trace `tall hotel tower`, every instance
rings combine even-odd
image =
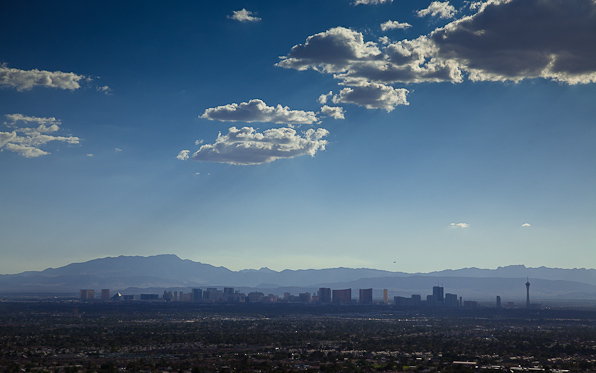
[[[526,284],[525,284],[527,292],[526,305],[527,308],[530,308],[530,286],[529,279],[528,277]]]

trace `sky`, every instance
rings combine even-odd
[[[565,268],[596,268],[596,0],[408,1],[404,0],[246,1],[19,1],[0,2],[0,273],[7,274],[59,266],[108,256],[174,254],[182,258],[237,270],[249,268],[294,269],[347,267],[419,272],[470,267],[489,268],[516,264]]]

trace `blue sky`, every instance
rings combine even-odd
[[[267,267],[274,269],[362,267],[411,272],[470,267],[494,268],[506,265],[596,268],[596,21],[596,1],[506,0],[484,2],[359,0],[293,1],[68,1],[23,1],[0,4],[0,274],[36,270],[107,256],[173,253],[183,258],[236,269]]]

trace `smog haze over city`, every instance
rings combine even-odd
[[[369,268],[412,273],[471,267],[488,268],[518,264],[531,267],[596,268],[596,1],[590,0],[388,1],[384,0],[266,1],[22,1],[2,1],[0,16],[0,274],[11,274],[110,256],[174,254],[182,258],[237,270],[267,266],[273,270],[340,267]]]

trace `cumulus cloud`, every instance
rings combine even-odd
[[[332,107],[327,105],[323,105],[325,106],[322,106],[320,112],[324,115],[328,117],[331,117],[335,119],[345,119],[344,113],[344,109],[341,107]]]
[[[243,102],[239,104],[234,103],[207,109],[199,118],[222,121],[230,121],[234,122],[238,121],[247,122],[268,122],[280,124],[311,124],[319,121],[318,120],[315,113],[311,111],[291,110],[278,104],[276,107],[267,106],[266,103],[259,99],[253,99],[248,102]]]
[[[181,151],[180,151],[176,158],[180,160],[185,160],[189,159],[190,150],[183,150]]]
[[[377,43],[370,41],[366,42],[361,33],[342,27],[337,27],[324,32],[308,37],[305,43],[294,46],[288,55],[283,57],[281,61],[276,64],[280,67],[301,70],[312,69],[321,73],[333,73],[335,78],[342,80],[341,84],[350,86],[361,85],[372,82],[384,84],[450,81],[455,82],[461,81],[461,73],[458,63],[440,59],[436,57],[437,49],[434,43],[427,37],[423,36],[413,40],[404,40],[394,43],[384,40],[383,44],[388,44],[382,52]]]
[[[390,3],[393,1],[391,0],[354,0],[353,5],[366,4],[364,5],[373,4],[377,4]]]
[[[460,83],[466,80],[479,81],[509,81],[518,82],[525,79],[543,78],[571,84],[596,83],[596,40],[596,33],[593,26],[596,22],[596,0],[565,1],[561,0],[491,0],[470,6],[473,14],[454,21],[429,33],[411,40],[405,39],[392,42],[386,37],[378,39],[378,43],[365,40],[362,33],[342,27],[337,27],[308,37],[305,43],[296,45],[276,65],[280,67],[301,70],[311,69],[324,74],[333,74],[340,84],[352,88],[344,91],[344,99],[337,98],[338,102],[348,102],[347,94],[353,95],[364,90],[354,87],[364,87],[372,83],[390,86],[401,83],[444,82]],[[454,16],[457,12],[449,3],[435,1],[429,7],[417,13],[422,16],[428,15],[446,18]],[[318,99],[324,105],[332,96],[324,95]],[[384,105],[367,105],[375,109]]]
[[[57,136],[52,134],[60,130],[61,121],[51,117],[43,117],[25,116],[21,114],[7,114],[4,125],[9,128],[12,132],[4,132],[0,131],[0,151],[5,149],[16,153],[27,158],[31,158],[49,154],[50,153],[41,149],[41,146],[51,141],[64,142],[70,144],[78,144],[80,140],[78,137],[70,136]],[[32,124],[38,127],[24,127]]]
[[[365,42],[362,34],[347,28],[341,27],[336,27],[324,32],[319,33],[308,37],[305,44],[299,44],[293,47],[288,55],[282,58],[282,61],[278,62],[276,66],[301,70],[305,70],[310,68],[322,72],[332,73],[344,71],[349,68],[353,63],[375,60],[382,57],[382,53],[374,42]]]
[[[450,227],[457,228],[468,228],[469,226],[469,224],[467,223],[450,223]]]
[[[274,128],[259,132],[252,127],[244,127],[240,129],[231,126],[226,135],[219,134],[214,143],[202,145],[191,157],[194,161],[207,161],[225,163],[236,165],[254,165],[271,162],[277,159],[288,158],[305,155],[314,156],[317,151],[324,150],[327,143],[323,138],[328,135],[328,131],[322,128],[314,129],[309,129],[302,134],[298,134],[294,128]],[[179,153],[178,158],[183,160],[190,153],[187,149]]]
[[[427,8],[420,10],[416,13],[418,17],[424,17],[429,15],[434,17],[438,16],[439,18],[446,19],[454,17],[456,10],[452,5],[450,5],[448,1],[443,2],[437,1],[433,1]]]
[[[382,45],[387,45],[391,43],[391,39],[389,37],[385,36],[382,36],[378,38],[379,43],[384,44]]]
[[[388,20],[380,25],[382,31],[385,31],[395,29],[406,29],[410,27],[412,27],[412,25],[406,22],[402,23],[395,21]]]
[[[332,98],[334,92],[330,91],[326,94],[324,94],[320,95],[317,101],[322,104],[326,104],[329,99]]]
[[[332,101],[335,103],[350,103],[365,107],[368,109],[383,109],[390,113],[397,105],[408,105],[407,96],[408,90],[402,88],[398,89],[378,83],[365,83],[361,85],[352,87],[347,87],[341,90],[338,95],[334,95]]]
[[[14,68],[9,68],[4,64],[0,66],[0,85],[12,87],[20,91],[28,90],[36,86],[73,90],[80,88],[79,81],[86,79],[85,75],[80,75],[73,73],[68,73],[57,71],[52,72],[48,71],[35,69],[29,70],[22,70]]]
[[[237,11],[233,11],[233,15],[227,17],[229,18],[237,21],[244,22],[256,22],[261,20],[261,18],[254,16],[255,12],[249,11],[243,8],[242,10]]]
[[[520,226],[522,227],[531,227],[531,224],[527,223],[525,223]]]
[[[571,84],[596,82],[596,34],[594,27],[596,20],[596,2],[592,0],[565,1],[557,0],[513,0],[509,1],[491,1],[481,6],[475,15],[458,20],[432,33],[430,38],[437,47],[437,58],[453,60],[469,73],[469,79],[477,81],[517,81],[534,78],[547,78]]]

